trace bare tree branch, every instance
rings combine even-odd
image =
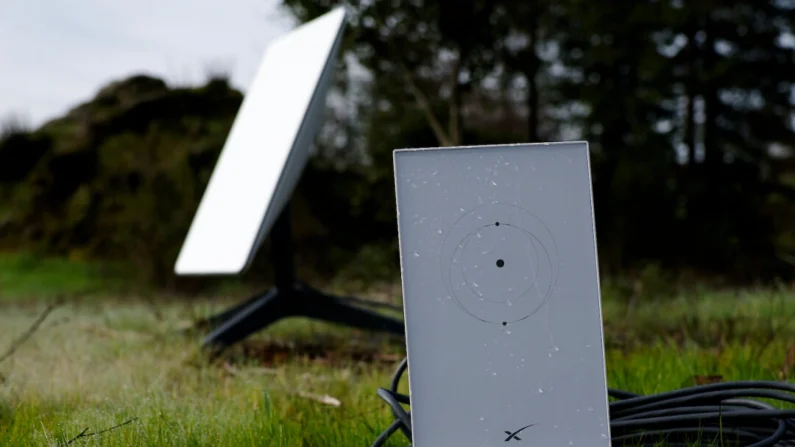
[[[444,131],[444,127],[434,112],[430,100],[417,83],[412,71],[406,63],[403,57],[398,45],[391,41],[387,43],[387,49],[403,72],[405,80],[414,97],[415,101],[422,111],[441,146],[453,146],[457,144],[459,139],[456,133],[451,134]],[[458,77],[460,69],[459,60],[454,71],[454,82],[452,86],[453,99],[450,105],[450,121],[447,126],[452,131],[457,131],[458,127],[458,102],[456,98],[458,87]],[[456,108],[455,112],[452,108]]]
[[[1,364],[12,356],[17,350],[21,346],[36,332],[51,312],[64,303],[64,299],[60,298],[59,299],[47,306],[47,307],[32,324],[27,331],[14,341],[6,351],[6,352],[0,355],[0,364]]]
[[[411,90],[416,102],[423,112],[439,142],[443,146],[452,146],[453,143],[450,137],[444,130],[441,124],[433,112],[430,102],[427,97],[418,86],[411,72],[406,66],[401,63],[406,81]]]
[[[461,117],[460,113],[461,103],[459,81],[459,77],[461,73],[462,58],[460,53],[453,66],[451,77],[451,97],[449,101],[449,111],[448,134],[451,145],[459,145],[461,142]]]

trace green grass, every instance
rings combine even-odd
[[[133,298],[108,298],[116,285],[98,293],[105,296],[70,301],[55,310],[32,336],[12,357],[0,364],[0,446],[61,446],[85,430],[96,432],[135,418],[134,422],[98,436],[78,439],[71,446],[367,446],[391,421],[391,414],[375,394],[376,388],[387,385],[393,369],[403,354],[402,344],[381,336],[297,319],[284,321],[212,362],[198,351],[198,339],[181,335],[177,329],[218,308],[230,300],[148,302]],[[629,307],[606,290],[603,305],[609,386],[642,393],[653,393],[695,384],[699,376],[721,375],[724,380],[751,379],[788,379],[795,365],[795,294],[790,290],[700,293],[643,301]],[[73,292],[99,290],[95,267],[51,260],[45,263],[0,257],[0,284],[4,286],[0,307],[0,356],[12,342],[30,326],[57,290],[70,284]],[[378,298],[395,301],[399,292],[393,285],[377,292]],[[329,405],[317,396],[329,396],[342,402],[340,406]],[[390,446],[406,445],[402,435],[396,434]]]
[[[0,445],[26,446],[61,445],[87,427],[94,432],[137,417],[136,422],[97,437],[83,440],[72,445],[134,446],[237,446],[362,445],[387,423],[387,416],[375,396],[375,387],[382,386],[393,363],[355,362],[346,357],[346,348],[312,361],[286,350],[281,357],[242,360],[235,354],[211,364],[196,351],[196,340],[173,335],[173,330],[187,315],[180,305],[165,306],[160,322],[145,304],[107,302],[71,305],[55,311],[34,337],[0,368],[4,380],[0,388]],[[14,334],[22,333],[41,309],[6,307],[0,317],[0,347],[10,344]],[[298,324],[303,335],[329,330],[322,325],[288,321],[271,331],[279,337]],[[339,408],[316,401],[308,395],[330,395],[343,403]],[[348,335],[347,349],[366,340]]]
[[[70,297],[78,296],[82,299],[127,296],[138,296],[155,293],[145,284],[136,275],[134,267],[118,263],[104,263],[86,260],[72,260],[55,257],[44,257],[29,253],[0,252],[0,302],[27,301],[31,299],[50,300],[65,296]],[[245,296],[251,292],[251,286],[244,284],[236,278],[215,279],[209,291],[214,295],[224,295]]]
[[[135,422],[99,436],[79,440],[71,445],[133,446],[330,446],[366,445],[391,421],[388,411],[375,395],[376,387],[387,385],[392,370],[402,351],[399,344],[367,334],[298,320],[286,321],[215,362],[210,362],[197,351],[195,339],[178,336],[173,329],[196,316],[196,308],[207,308],[206,303],[162,305],[158,314],[145,302],[91,301],[69,304],[54,311],[32,338],[0,367],[0,445],[19,446],[61,445],[87,428],[91,433],[137,417]],[[788,375],[793,361],[791,352],[793,325],[779,326],[779,336],[770,338],[766,332],[755,338],[746,334],[735,338],[701,337],[719,342],[705,344],[664,335],[644,343],[615,345],[606,352],[610,386],[648,394],[693,384],[697,375],[721,375],[725,379],[780,379]],[[737,297],[703,296],[694,306],[703,331],[740,320],[751,326],[768,327],[770,321],[783,320],[795,310],[789,295],[758,292]],[[5,304],[0,315],[0,348],[25,331],[41,310],[41,306]],[[662,302],[632,316],[634,334],[653,322],[669,330],[685,310],[680,301],[667,316],[660,319]],[[608,342],[628,326],[609,322],[624,311],[620,305],[605,302],[608,329]],[[313,360],[302,354],[300,345],[319,338],[325,340],[323,355]],[[328,395],[341,401],[339,408],[317,401],[307,395]],[[351,352],[371,352],[373,359],[354,361]],[[391,446],[406,445],[398,434]],[[290,339],[300,347],[277,342]]]
[[[49,299],[62,295],[79,295],[84,296],[99,293],[120,293],[128,283],[129,277],[123,269],[115,265],[101,265],[94,263],[74,261],[58,258],[41,257],[30,254],[8,253],[0,253],[0,297],[3,301],[16,300],[26,300],[32,297]]]

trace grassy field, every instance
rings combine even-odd
[[[376,387],[387,386],[392,370],[404,354],[400,341],[297,319],[285,321],[213,361],[197,350],[197,338],[180,333],[180,328],[224,304],[220,301],[167,301],[153,306],[148,300],[96,295],[89,298],[69,299],[50,313],[38,329],[5,361],[3,355],[53,301],[51,293],[36,292],[35,280],[28,279],[25,292],[15,291],[13,299],[0,300],[0,446],[367,446],[390,421],[390,414],[375,394]],[[628,307],[606,291],[604,301],[609,386],[648,394],[694,384],[708,376],[719,376],[724,380],[749,379],[788,379],[795,364],[795,294],[788,290],[768,291],[698,293],[638,302]],[[379,291],[378,296],[396,298],[395,287]],[[390,445],[407,445],[399,433]],[[129,421],[125,426],[90,436]],[[37,298],[22,299],[27,292]]]

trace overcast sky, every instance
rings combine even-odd
[[[0,0],[0,118],[15,114],[35,126],[61,115],[73,106],[89,99],[107,82],[139,73],[147,73],[163,78],[168,82],[197,83],[202,81],[210,68],[230,71],[235,86],[244,91],[254,74],[264,49],[270,40],[292,28],[295,22],[277,6],[277,0]]]

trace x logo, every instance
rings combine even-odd
[[[537,424],[531,424],[517,430],[513,432],[507,431],[503,432],[509,436],[504,440],[504,442],[508,442],[515,439],[515,440],[520,441],[522,440],[517,435],[524,430]]]

